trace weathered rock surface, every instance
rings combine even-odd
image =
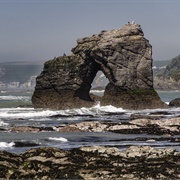
[[[179,118],[174,118],[161,120],[157,120],[143,119],[138,119],[130,121],[130,124],[133,124],[139,126],[148,128],[152,127],[154,130],[154,134],[158,133],[161,134],[165,133],[174,134],[180,134],[180,118],[178,117]]]
[[[124,122],[116,123],[108,122],[92,121],[88,121],[77,123],[71,124],[64,127],[57,127],[56,130],[62,132],[114,132],[124,134],[141,134],[143,133],[150,134],[165,135],[163,134],[179,135],[180,133],[180,119],[178,116],[177,118],[173,118],[161,120],[150,119],[144,118],[131,120],[128,122]]]
[[[49,61],[44,64],[44,69],[41,74],[37,77],[35,90],[32,99],[33,104],[35,108],[67,109],[68,108],[77,108],[85,106],[88,107],[93,105],[96,98],[89,95],[92,83],[98,71],[102,71],[108,79],[109,83],[105,90],[104,96],[100,100],[102,105],[111,105],[128,109],[162,108],[166,106],[160,99],[153,87],[152,58],[152,48],[148,40],[144,38],[144,35],[140,26],[136,24],[127,24],[120,29],[107,31],[103,31],[98,34],[78,40],[76,47],[72,49],[73,54],[69,56],[62,56]]]
[[[155,149],[148,146],[133,146],[129,148],[125,151],[121,153],[116,147],[91,146],[93,147],[83,147],[79,149],[75,149],[68,151],[63,150],[56,148],[49,148],[43,147],[29,150],[22,154],[18,155],[13,154],[5,151],[0,151],[0,178],[3,179],[88,179],[127,179],[180,179],[180,152],[177,152],[172,149]]]

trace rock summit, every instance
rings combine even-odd
[[[153,86],[152,57],[152,47],[147,39],[144,38],[144,34],[139,24],[126,24],[121,28],[116,30],[102,31],[98,34],[95,34],[90,37],[87,37],[77,40],[77,46],[72,49],[72,54],[68,56],[65,55],[48,61],[44,64],[44,68],[40,75],[37,77],[35,90],[32,98],[32,102],[35,108],[41,108],[62,109],[73,108],[88,107],[93,106],[97,98],[90,95],[91,85],[98,71],[102,71],[110,83],[105,88],[104,96],[97,99],[101,101],[101,105],[112,105],[117,107],[121,107],[125,109],[149,109],[166,107],[165,103],[163,103],[154,89]]]

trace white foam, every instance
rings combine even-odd
[[[28,96],[17,96],[9,95],[7,96],[0,96],[0,100],[29,100],[32,98]]]
[[[0,127],[4,126],[8,126],[9,124],[10,123],[5,123],[2,121],[0,121]]]
[[[4,109],[0,109],[0,118],[31,118],[42,117],[46,117],[58,114],[58,112],[57,111],[45,110],[36,110],[33,108],[2,108]]]
[[[102,97],[104,93],[104,90],[91,90],[90,93],[91,93],[98,96]]]
[[[100,102],[98,102],[97,105],[96,105],[89,109],[92,111],[94,111],[98,113],[109,112],[109,113],[118,112],[123,112],[127,111],[121,108],[118,108],[111,105],[105,106],[100,106]]]
[[[60,115],[66,115],[64,116],[73,115],[92,115],[103,114],[111,112],[123,112],[127,111],[121,108],[117,108],[113,106],[109,105],[110,106],[100,106],[100,103],[97,103],[95,106],[88,108],[83,107],[78,109],[77,108],[73,109],[61,110],[48,110],[29,108],[4,108],[0,109],[0,118],[8,118],[12,119],[23,118],[34,119],[39,118],[39,121],[41,117],[44,119],[51,117],[49,116]]]
[[[66,138],[62,137],[57,138],[55,137],[50,137],[47,139],[55,141],[68,142],[68,140]]]
[[[105,90],[91,90],[90,93],[102,93],[103,95],[104,91]]]
[[[14,142],[9,143],[5,142],[0,142],[0,149],[8,148],[12,148],[15,144]]]
[[[115,107],[111,105],[105,106],[101,106],[100,103],[98,103],[94,106],[89,108],[85,108],[85,107],[77,109],[78,108],[73,109],[61,110],[48,110],[29,108],[1,108],[0,111],[0,119],[2,118],[11,119],[15,119],[22,118],[31,120],[35,121],[38,117],[38,121],[45,120],[50,120],[48,119],[52,116],[61,115],[65,116],[82,115],[102,115],[108,113],[120,113],[124,112],[128,114],[136,113],[141,112],[147,113],[159,111],[165,111],[163,110],[179,112],[180,108],[164,109],[155,109],[135,110],[123,110],[125,109]],[[1,126],[8,125],[2,121],[0,121],[0,126]],[[59,120],[63,119],[60,117],[56,119]],[[73,117],[73,121],[74,120],[77,118]],[[78,117],[77,120],[79,119]]]
[[[65,110],[65,114],[69,114],[72,115],[76,114],[85,115],[91,115],[102,114],[106,113],[121,112],[125,112],[127,111],[121,108],[117,108],[113,106],[110,105],[106,106],[101,106],[99,101],[96,105],[90,108],[87,108],[83,107],[79,109],[73,109]]]

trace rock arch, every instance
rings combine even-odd
[[[153,87],[152,58],[152,48],[148,40],[144,38],[144,35],[140,26],[136,24],[127,24],[120,29],[108,31],[103,31],[98,34],[78,40],[77,42],[77,46],[72,49],[73,54],[69,56],[64,56],[56,58],[45,63],[43,72],[37,77],[35,90],[32,99],[34,107],[38,107],[60,109],[86,107],[92,106],[94,103],[94,97],[90,97],[89,92],[91,88],[91,84],[98,71],[102,71],[108,79],[109,83],[106,87],[104,96],[102,97],[101,102],[104,106],[110,104],[119,107],[130,109],[135,109],[154,108],[167,107],[160,99]]]
[[[91,85],[96,75],[101,69],[100,70],[100,65],[95,62],[96,61],[90,60],[86,60],[85,64],[82,65],[80,72],[80,76],[82,80],[82,82],[80,86],[75,92],[75,96],[76,96],[83,100],[88,101],[94,101],[92,97],[91,97],[89,93],[92,86],[93,85]]]

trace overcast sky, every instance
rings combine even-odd
[[[129,21],[133,20],[141,26],[145,36],[151,43],[153,50],[153,60],[164,60],[171,59],[180,54],[180,0],[0,0],[0,62],[17,61],[33,61],[48,60],[58,56],[63,55],[63,53],[70,54],[72,49],[76,44],[77,39],[99,33],[102,30],[108,30],[120,28]]]

